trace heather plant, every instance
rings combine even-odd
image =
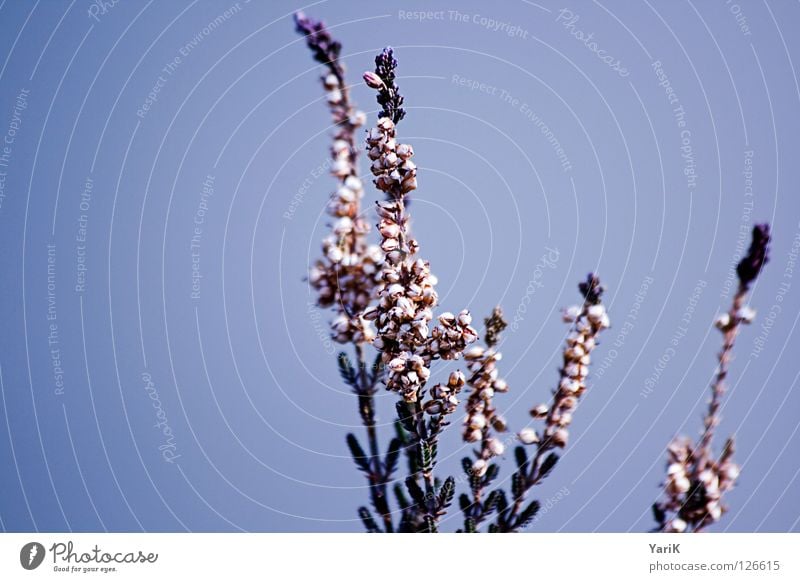
[[[392,49],[387,47],[376,56],[374,69],[363,74],[363,82],[375,92],[379,107],[375,124],[366,133],[362,147],[356,134],[367,118],[351,101],[344,66],[340,61],[341,47],[322,23],[297,12],[294,22],[323,70],[322,81],[333,122],[331,173],[338,183],[328,205],[331,232],[322,242],[322,256],[310,269],[309,282],[317,294],[318,305],[332,309],[331,336],[346,348],[337,356],[341,378],[353,390],[366,435],[367,449],[354,433],[345,438],[355,463],[367,479],[371,505],[357,510],[367,532],[437,532],[456,497],[457,479],[438,472],[440,436],[455,421],[460,423],[462,440],[472,453],[461,460],[467,489],[457,497],[463,520],[462,532],[521,532],[533,521],[541,505],[531,492],[551,475],[570,439],[570,427],[580,399],[586,393],[591,354],[611,322],[602,300],[604,288],[596,274],[590,273],[578,286],[581,302],[562,311],[568,326],[556,385],[549,400],[530,409],[531,422],[509,437],[502,436],[509,428],[495,401],[510,388],[500,372],[502,334],[507,325],[499,306],[484,320],[483,338],[479,337],[469,310],[439,311],[438,282],[410,226],[409,195],[419,187],[413,146],[398,140],[398,127],[406,116],[396,74],[398,64]],[[738,267],[740,285],[730,311],[716,321],[725,338],[703,432],[697,447],[684,437],[672,443],[664,500],[653,505],[660,531],[698,531],[718,520],[724,510],[719,496],[734,483],[739,468],[732,463],[733,442],[730,438],[716,461],[710,453],[733,344],[741,324],[751,322],[755,313],[745,304],[749,287],[766,262],[769,231],[767,225],[755,227],[752,247]],[[357,170],[361,146],[367,154],[373,184],[384,196],[373,206],[379,242],[370,244],[368,210],[361,206],[365,188]],[[376,420],[375,397],[380,385],[397,396],[396,417],[388,446],[383,450]],[[503,486],[500,461],[511,443],[516,467],[508,478],[508,492]],[[464,369],[444,370],[446,381],[430,384],[435,370],[452,361],[462,361]],[[406,468],[399,467],[404,455]]]
[[[742,325],[751,323],[755,317],[755,311],[747,303],[750,287],[768,261],[770,234],[769,224],[758,224],[752,230],[752,241],[747,254],[742,258],[737,267],[739,285],[728,312],[720,314],[714,323],[723,335],[723,344],[718,356],[718,364],[710,388],[711,394],[703,421],[703,429],[699,440],[696,444],[689,437],[679,436],[672,441],[668,448],[667,476],[664,485],[664,499],[652,505],[657,526],[656,531],[680,533],[687,532],[699,532],[718,521],[727,510],[722,501],[723,494],[734,486],[740,472],[739,466],[733,462],[734,440],[731,436],[725,441],[719,457],[715,458],[712,451],[712,441],[720,419],[720,412],[735,341]]]
[[[362,76],[367,86],[375,90],[379,109],[377,123],[366,133],[365,146],[375,187],[385,195],[375,206],[380,244],[368,244],[369,229],[361,204],[364,188],[357,171],[358,153],[356,132],[366,118],[351,102],[339,45],[323,24],[299,13],[294,17],[298,33],[303,34],[315,60],[325,68],[322,82],[334,124],[331,172],[338,183],[327,208],[332,217],[331,234],[322,241],[322,257],[312,266],[308,280],[317,293],[317,304],[333,310],[332,338],[353,348],[351,355],[344,351],[337,357],[342,378],[355,394],[368,442],[367,451],[353,433],[345,438],[357,467],[367,476],[371,505],[357,510],[368,532],[436,532],[456,494],[456,478],[436,476],[439,438],[461,406],[459,394],[466,389],[462,435],[464,442],[474,447],[472,459],[465,458],[463,464],[470,492],[459,496],[465,531],[473,532],[488,521],[488,531],[519,531],[533,519],[540,504],[534,500],[525,505],[526,494],[552,471],[558,456],[553,451],[567,446],[567,431],[578,397],[584,392],[590,352],[598,332],[609,324],[600,299],[603,290],[594,274],[579,286],[584,305],[567,309],[564,317],[573,325],[564,352],[564,361],[552,404],[536,406],[531,415],[545,423],[540,432],[526,426],[516,437],[517,471],[512,475],[510,495],[493,485],[500,467],[492,460],[503,455],[507,446],[498,436],[507,430],[506,421],[493,404],[495,396],[509,390],[497,367],[502,355],[497,348],[506,323],[498,306],[485,321],[484,346],[468,347],[480,339],[469,310],[435,313],[439,302],[431,266],[420,254],[420,243],[411,235],[408,195],[418,187],[413,147],[397,140],[397,127],[406,115],[396,78],[397,63],[391,48],[384,49],[375,59],[375,68]],[[397,394],[395,433],[384,454],[380,448],[374,398],[380,384]],[[432,370],[440,362],[464,359],[467,370],[451,370],[446,381],[429,386]],[[399,459],[405,452],[408,475],[397,478]],[[366,348],[371,345],[378,353],[370,366]],[[387,494],[391,484],[397,509],[393,511]],[[535,445],[530,461],[525,448]]]

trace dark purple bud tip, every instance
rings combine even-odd
[[[402,107],[404,100],[395,81],[395,70],[397,66],[397,62],[393,55],[392,47],[387,47],[376,56],[374,76],[381,80],[379,85],[376,80],[372,85],[366,76],[365,80],[372,87],[378,90],[377,100],[382,110],[378,117],[388,117],[395,123],[399,122],[405,115],[405,111]]]
[[[741,285],[746,288],[755,280],[764,266],[769,260],[769,244],[771,239],[770,228],[768,223],[754,225],[752,233],[752,241],[748,251],[737,266],[737,274],[740,280]]]
[[[599,278],[593,273],[589,273],[585,282],[579,283],[579,291],[584,296],[586,303],[594,305],[601,303],[601,297],[605,289],[600,283]]]

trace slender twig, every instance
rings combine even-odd
[[[322,80],[331,114],[336,127],[331,148],[331,173],[339,180],[339,187],[330,199],[329,212],[336,219],[330,236],[323,243],[324,257],[311,269],[310,282],[318,292],[318,305],[332,307],[339,313],[332,324],[334,340],[354,346],[358,369],[352,373],[343,353],[339,358],[343,376],[357,396],[359,413],[367,434],[369,455],[362,455],[356,436],[348,435],[348,442],[356,462],[366,473],[373,507],[382,519],[384,532],[392,532],[394,528],[387,496],[387,484],[391,477],[390,470],[381,460],[376,424],[374,396],[380,376],[379,370],[369,370],[363,345],[374,337],[374,331],[359,315],[368,305],[372,298],[380,263],[379,249],[366,245],[366,238],[369,228],[361,216],[360,201],[364,191],[357,170],[358,149],[355,145],[355,132],[365,121],[365,115],[356,109],[351,101],[343,64],[339,60],[342,45],[333,39],[324,24],[298,12],[295,17],[297,31],[304,35],[313,57],[328,70]],[[368,530],[376,532],[377,528],[366,508],[358,510]]]
[[[586,281],[578,285],[584,300],[582,305],[568,308],[564,313],[565,321],[573,322],[564,350],[559,385],[555,390],[552,404],[548,407],[545,403],[536,407],[530,412],[533,418],[544,418],[544,430],[540,433],[528,428],[521,431],[519,437],[523,445],[536,445],[536,450],[532,460],[528,461],[523,447],[517,448],[519,469],[512,477],[512,490],[513,500],[510,507],[499,512],[495,525],[499,532],[519,531],[533,519],[539,508],[539,503],[535,500],[523,509],[523,504],[530,489],[537,485],[551,472],[559,458],[554,449],[567,447],[568,435],[567,428],[572,420],[572,413],[580,397],[585,391],[591,352],[597,345],[597,337],[600,331],[609,327],[610,322],[600,298],[604,290],[595,274],[589,274]]]
[[[696,446],[686,437],[677,437],[668,447],[667,477],[664,483],[664,499],[653,504],[653,514],[658,526],[654,530],[677,533],[702,531],[720,519],[727,509],[722,502],[722,494],[733,487],[739,474],[739,467],[733,462],[734,442],[732,437],[727,439],[719,459],[713,457],[712,446],[716,428],[720,422],[720,413],[735,342],[742,324],[750,324],[754,319],[756,312],[746,304],[750,286],[768,261],[770,233],[768,224],[759,224],[753,228],[751,247],[737,266],[739,285],[728,311],[720,315],[714,323],[723,335],[723,346],[717,356],[717,369],[710,387],[711,395],[703,421],[703,430]]]

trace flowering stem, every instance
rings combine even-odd
[[[568,436],[567,428],[571,423],[572,415],[579,398],[585,391],[591,352],[597,344],[597,337],[600,331],[610,326],[609,318],[600,299],[604,290],[596,276],[590,273],[585,282],[579,283],[579,289],[584,297],[583,305],[567,309],[564,314],[565,321],[574,321],[566,340],[558,387],[554,390],[552,405],[539,405],[531,411],[532,417],[544,419],[544,429],[541,434],[526,434],[524,439],[520,437],[523,444],[536,444],[536,451],[532,460],[528,461],[523,447],[517,448],[519,469],[512,479],[513,503],[509,509],[500,511],[496,524],[497,529],[502,532],[513,532],[523,528],[534,518],[539,508],[538,502],[534,501],[523,509],[522,505],[529,490],[538,484],[551,472],[559,458],[552,450],[566,447]]]
[[[712,443],[716,428],[720,421],[719,413],[726,388],[725,382],[728,374],[735,342],[742,324],[750,324],[756,314],[746,303],[749,288],[769,259],[770,228],[768,224],[758,224],[753,227],[751,247],[736,267],[739,285],[729,311],[718,316],[714,325],[723,333],[723,345],[717,356],[717,369],[710,387],[711,393],[707,411],[703,419],[703,432],[696,446],[687,437],[677,437],[668,447],[667,477],[664,482],[664,499],[653,504],[653,514],[658,526],[654,530],[674,533],[699,532],[718,521],[727,509],[722,502],[722,495],[733,487],[739,474],[739,467],[732,461],[734,445],[732,437],[728,439],[718,460],[712,456]]]

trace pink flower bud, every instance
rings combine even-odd
[[[371,71],[368,71],[363,74],[363,79],[368,86],[373,89],[380,89],[384,85],[383,81],[380,76],[375,73]]]

